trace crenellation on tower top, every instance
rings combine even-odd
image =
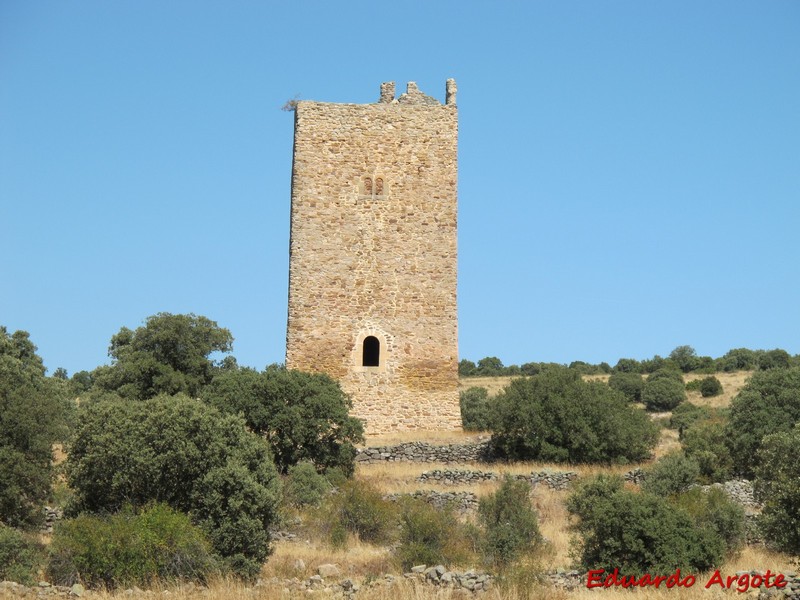
[[[380,103],[391,103],[395,98],[395,82],[393,81],[381,83],[380,90]]]
[[[446,105],[456,105],[456,100],[457,88],[455,80],[456,79],[450,78],[446,80]]]

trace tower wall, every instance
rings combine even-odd
[[[379,103],[364,105],[301,101],[296,105],[291,210],[289,305],[286,364],[288,368],[327,373],[338,381],[353,400],[353,415],[365,420],[367,433],[417,429],[460,429],[457,363],[457,114],[454,82],[449,80],[445,105],[421,93],[413,83],[399,99],[394,99],[394,84],[383,84]]]

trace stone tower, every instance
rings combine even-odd
[[[413,81],[398,99],[393,82],[382,84],[378,103],[361,105],[300,101],[296,104],[292,179],[289,290],[286,368],[325,373],[338,380],[353,401],[352,415],[365,420],[367,433],[420,429],[460,429],[457,363],[457,117],[455,81],[447,80],[445,105],[419,91]]]

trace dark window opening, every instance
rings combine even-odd
[[[383,179],[381,178],[376,178],[375,183],[375,193],[378,197],[379,196],[383,195]]]
[[[372,196],[372,179],[370,178],[365,178],[363,183],[364,187],[364,195]]]
[[[364,339],[363,345],[362,362],[362,366],[367,367],[378,367],[380,362],[380,342],[375,336],[369,336]]]

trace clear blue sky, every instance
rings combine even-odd
[[[233,332],[239,364],[261,367],[284,359],[287,293],[292,114],[279,110],[289,98],[362,103],[376,101],[381,81],[417,81],[422,90],[443,100],[446,77],[455,77],[459,87],[459,330],[461,358],[500,357],[505,364],[539,361],[615,362],[620,357],[648,358],[687,343],[703,355],[719,356],[732,347],[776,348],[800,354],[800,3],[795,1],[423,2],[269,2],[0,0],[0,325],[29,331],[49,369],[88,370],[108,361],[107,344],[121,326],[134,328],[159,311],[205,314]]]

